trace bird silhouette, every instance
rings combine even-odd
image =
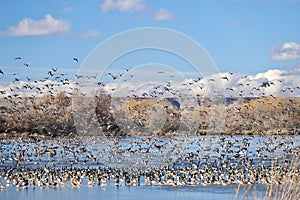
[[[79,60],[77,58],[73,57],[74,58],[72,59],[78,63]]]
[[[78,79],[85,77],[82,75],[75,74],[75,77]]]
[[[115,80],[118,79],[118,76],[114,75],[113,74],[109,72],[109,73],[106,74],[109,75],[113,78],[111,79]]]
[[[229,81],[228,77],[224,76],[220,78],[228,81]]]
[[[48,75],[53,76],[53,75],[52,71],[48,71]]]
[[[4,73],[0,68],[0,74],[4,75]]]
[[[59,69],[55,68],[50,68],[54,71],[52,72],[55,72]]]

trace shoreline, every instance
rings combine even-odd
[[[296,133],[292,133],[292,131],[280,129],[273,129],[267,131],[263,133],[254,133],[251,131],[243,131],[235,133],[229,133],[229,131],[226,133],[210,133],[206,131],[208,130],[200,130],[195,134],[188,134],[177,132],[166,132],[168,133],[157,132],[152,134],[144,134],[140,133],[136,134],[127,133],[121,134],[109,134],[105,136],[108,137],[133,137],[137,136],[137,137],[141,136],[150,137],[167,137],[186,136],[184,137],[193,136],[221,136],[225,137],[236,136],[296,136],[300,135],[300,130]],[[6,133],[8,132],[2,133],[0,133],[0,139],[13,138],[17,138],[28,137],[40,139],[65,137],[72,138],[89,136],[93,136],[98,137],[97,133],[93,134],[84,135],[76,134],[71,134],[65,133],[67,134],[56,135],[52,136],[43,134],[42,133],[18,132],[13,131],[13,132]]]

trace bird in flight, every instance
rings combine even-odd
[[[224,76],[220,78],[228,81],[229,81],[228,77]]]
[[[4,75],[4,73],[0,68],[0,74]]]
[[[78,59],[74,57],[73,56],[73,60],[77,62],[78,64]]]
[[[116,76],[109,72],[109,73],[106,74],[109,75],[113,78],[113,80],[119,79],[118,78],[118,76]]]
[[[15,57],[14,60],[21,60],[21,57]]]
[[[56,72],[57,70],[57,68],[50,68],[54,71],[52,72]]]
[[[232,88],[226,88],[226,90],[234,91],[234,89]]]
[[[53,76],[53,73],[50,71],[48,71],[48,75]]]
[[[27,67],[29,67],[29,63],[25,63],[23,64]]]

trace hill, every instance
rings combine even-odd
[[[53,136],[79,134],[95,134],[102,132],[106,135],[175,135],[238,134],[256,135],[259,134],[263,135],[284,134],[299,134],[300,120],[300,98],[284,97],[240,98],[225,98],[221,99],[197,98],[117,98],[101,93],[94,98],[88,97],[82,97],[74,99],[63,92],[56,95],[47,95],[43,97],[35,98],[25,97],[27,98],[9,98],[1,99],[0,115],[0,131],[2,136],[25,134],[34,135]]]

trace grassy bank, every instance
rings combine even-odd
[[[89,123],[81,125],[85,128],[95,132],[89,122],[93,122],[97,124],[105,134],[114,135],[130,135],[138,133],[146,134],[167,135],[180,135],[188,133],[194,135],[220,134],[261,135],[285,135],[289,134],[298,135],[300,131],[300,98],[267,97],[263,97],[255,99],[246,99],[240,98],[219,100],[204,98],[190,99],[171,99],[125,98],[113,98],[104,94],[98,94],[95,98],[85,97],[76,100],[78,102],[74,108],[74,99],[62,92],[57,95],[47,95],[42,97],[34,98],[29,97],[23,98],[6,98],[1,100],[0,132],[5,135],[14,134],[29,134],[53,136],[61,135],[80,134],[75,126],[80,126],[84,121]],[[75,117],[78,121],[75,123]]]

